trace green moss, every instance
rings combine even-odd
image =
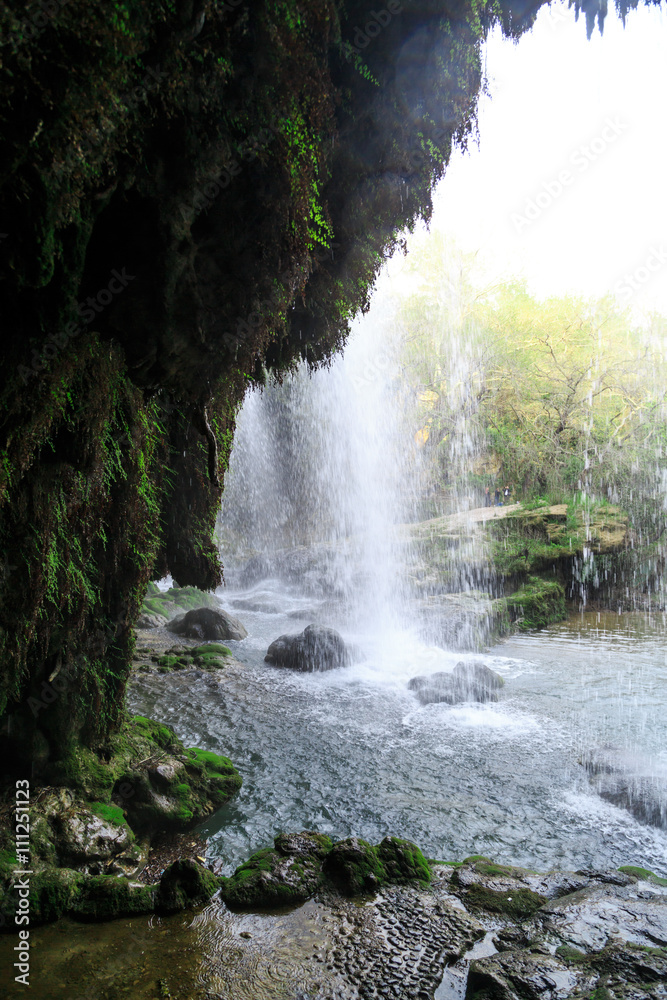
[[[113,767],[101,759],[89,749],[72,742],[64,756],[50,765],[48,775],[50,783],[56,785],[62,785],[82,794],[86,799],[103,803],[109,803],[115,779]]]
[[[326,859],[326,871],[345,895],[356,895],[377,890],[387,879],[387,872],[378,854],[378,849],[363,839],[354,837],[338,842]]]
[[[72,870],[48,868],[48,869],[31,874],[29,888],[30,918],[31,926],[52,922],[69,913],[77,898],[82,885],[88,877]],[[9,886],[4,889],[0,888],[0,912],[8,927],[13,928],[15,915],[19,903],[16,891]]]
[[[127,821],[124,812],[120,807],[116,805],[98,802],[88,803],[88,808],[95,814],[107,822],[117,825],[121,825],[127,827]],[[135,836],[131,834],[132,838]]]
[[[152,887],[131,882],[127,879],[110,876],[87,877],[81,885],[70,911],[71,916],[82,921],[102,921],[114,919],[118,917],[152,913],[155,907],[155,891]]]
[[[569,945],[561,945],[556,948],[555,954],[567,962],[579,962],[585,959],[586,957],[585,953]]]
[[[567,612],[564,589],[561,583],[553,578],[543,579],[536,577],[530,577],[520,588],[510,595],[497,602],[497,613],[504,609],[508,622],[516,629],[524,631],[540,628],[567,618]]]
[[[466,906],[472,909],[504,914],[516,920],[520,920],[530,916],[538,909],[546,903],[546,898],[526,888],[518,888],[502,892],[489,889],[481,885],[475,884],[466,892],[465,899]]]
[[[231,650],[226,646],[220,643],[210,642],[195,647],[190,650],[190,655],[195,656],[202,656],[215,655],[224,657],[231,656]]]
[[[385,877],[387,881],[398,883],[416,881],[427,884],[431,881],[431,872],[429,866],[420,849],[413,842],[393,837],[386,837],[377,848],[378,857],[385,870]]]
[[[131,726],[135,727],[143,737],[155,743],[163,749],[169,749],[178,743],[173,730],[167,725],[150,720],[141,716],[133,716],[130,721]]]
[[[192,665],[194,661],[192,657],[185,655],[181,655],[177,656],[173,655],[164,655],[154,658],[159,667],[165,667],[169,669],[184,669]]]
[[[477,855],[472,855],[463,859],[463,864],[466,864],[478,862],[486,862],[490,864],[494,864],[491,860],[485,856]]]
[[[8,850],[4,849],[0,851],[0,883],[10,876],[17,866],[16,850]]]
[[[651,871],[638,866],[623,866],[618,869],[621,873],[632,875],[638,878],[658,885],[667,886],[667,879],[657,876]]]

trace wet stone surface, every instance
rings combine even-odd
[[[439,898],[435,895],[410,889],[392,888],[363,904],[332,898],[326,900],[338,922],[330,948],[316,957],[339,980],[340,996],[364,1000],[402,1000],[407,997],[429,1000],[440,983],[447,963],[453,962],[469,950],[486,933],[481,923],[456,906],[456,900]]]

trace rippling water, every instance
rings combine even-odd
[[[202,828],[211,839],[209,853],[231,870],[252,851],[270,844],[277,832],[313,828],[340,838],[354,833],[375,842],[389,833],[409,837],[431,857],[457,860],[474,852],[534,868],[613,866],[634,863],[667,873],[667,833],[637,821],[629,812],[600,799],[579,760],[584,752],[608,744],[621,755],[630,748],[649,774],[667,766],[664,736],[667,696],[664,616],[586,614],[533,634],[509,639],[481,658],[506,679],[499,703],[420,706],[406,684],[412,676],[451,668],[458,660],[474,657],[428,647],[408,632],[384,633],[381,638],[345,633],[363,652],[366,659],[347,669],[318,674],[296,674],[264,665],[263,656],[270,641],[282,633],[298,631],[317,616],[315,607],[303,620],[293,617],[304,601],[266,584],[251,594],[224,594],[224,605],[233,609],[236,599],[281,611],[239,611],[250,637],[230,645],[241,664],[227,669],[222,676],[179,674],[140,677],[131,688],[132,710],[169,722],[186,743],[228,754],[244,776],[243,791]]]

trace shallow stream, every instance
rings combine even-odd
[[[664,615],[586,613],[541,631],[511,638],[483,655],[452,653],[425,645],[407,631],[384,632],[379,636],[343,632],[365,657],[349,668],[316,674],[299,674],[270,667],[262,661],[268,644],[281,633],[299,631],[318,616],[312,602],[303,618],[304,600],[266,583],[247,594],[224,593],[224,606],[236,613],[248,628],[249,638],[230,645],[241,664],[227,668],[221,677],[202,674],[139,675],[129,694],[133,711],[169,722],[186,743],[229,755],[245,778],[242,792],[206,825],[210,857],[220,860],[227,872],[282,831],[312,828],[339,838],[354,834],[376,843],[389,833],[415,840],[429,857],[453,861],[475,853],[539,869],[597,867],[641,864],[667,874],[667,831],[638,822],[629,812],[598,797],[580,760],[584,753],[605,746],[646,775],[662,775],[667,767],[664,727],[667,707],[667,662]],[[460,659],[482,659],[506,680],[497,704],[420,705],[406,684],[412,676],[451,669]]]

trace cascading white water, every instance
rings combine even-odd
[[[223,562],[232,569],[242,560],[254,555],[258,574],[284,576],[298,589],[312,590],[314,579],[320,586],[319,596],[338,600],[337,616],[355,628],[380,633],[397,624],[404,612],[406,574],[402,572],[406,535],[399,526],[412,518],[416,483],[415,450],[405,416],[398,367],[393,311],[380,299],[372,314],[355,324],[344,354],[336,357],[330,366],[309,374],[304,365],[281,385],[250,393],[240,413],[227,481],[220,528]]]

